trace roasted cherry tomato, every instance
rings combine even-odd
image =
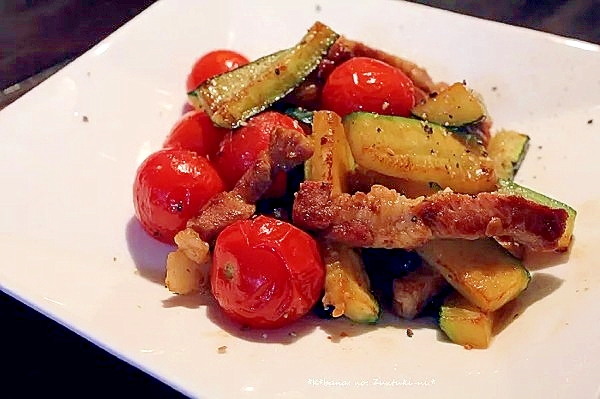
[[[146,232],[157,239],[167,243],[173,243],[173,238],[176,233],[184,228],[188,219],[196,215],[204,204],[214,195],[225,190],[225,185],[215,169],[207,159],[190,151],[175,149],[164,149],[151,154],[139,167],[136,174],[133,187],[134,195],[134,204],[136,216]]]
[[[202,83],[208,79],[220,74],[230,71],[248,63],[249,61],[246,57],[234,51],[228,50],[215,50],[204,55],[195,62],[187,79],[186,88],[188,92],[192,91],[195,89]]]
[[[411,80],[400,70],[381,61],[365,57],[354,57],[343,63],[333,70],[327,79],[322,92],[322,107],[335,112],[342,116],[357,111],[371,112],[390,115],[408,116],[415,103],[415,89]]]
[[[310,311],[320,297],[324,284],[325,269],[317,244],[310,235],[289,223],[264,216],[260,216],[250,220],[238,221],[224,229],[219,235],[215,243],[211,273],[211,290],[224,312],[236,321],[246,326],[256,328],[277,328],[298,319]]]
[[[189,150],[195,152],[199,155],[211,158],[217,151],[220,142],[229,130],[221,128],[215,126],[208,115],[203,110],[194,110],[186,113],[176,122],[163,145],[164,148],[173,148]]]
[[[228,133],[220,144],[219,149],[212,161],[230,190],[241,177],[256,161],[260,153],[268,148],[271,135],[275,128],[279,126],[296,130],[303,132],[297,121],[286,115],[273,111],[266,111],[255,116],[247,121],[246,125]],[[270,197],[276,197],[285,194],[286,184],[285,173],[281,172],[275,178],[269,192],[264,195]]]

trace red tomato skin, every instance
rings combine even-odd
[[[296,130],[304,133],[298,122],[290,117],[275,111],[265,111],[248,120],[246,125],[228,133],[221,142],[218,150],[212,161],[230,190],[235,184],[250,167],[254,164],[260,153],[268,148],[271,135],[275,128],[279,126]],[[276,176],[273,184],[265,196],[277,197],[279,193],[285,193],[286,183],[285,174],[282,170],[281,176]]]
[[[288,223],[261,215],[253,219],[236,222],[222,231],[216,240],[211,271],[211,290],[224,312],[235,321],[243,325],[254,328],[277,328],[289,324],[307,314],[319,299],[324,285],[325,269],[316,241],[307,233]]]
[[[215,154],[218,149],[220,142],[229,130],[221,128],[215,126],[208,115],[202,110],[194,110],[186,113],[175,123],[165,141],[162,148],[169,148],[190,150],[210,159]]]
[[[411,110],[415,104],[415,88],[413,82],[400,70],[381,61],[365,57],[355,57],[346,61],[333,70],[326,80],[322,93],[322,107],[343,116],[356,111],[372,112],[381,114],[403,116],[409,116]]]
[[[174,235],[185,227],[187,222],[191,217],[195,216],[211,197],[220,192],[224,191],[225,186],[218,173],[207,159],[187,150],[171,149],[162,149],[152,154],[138,167],[133,186],[134,198],[134,205],[136,216],[147,233],[158,240],[167,243],[174,244]]]
[[[205,81],[215,76],[232,70],[249,63],[249,60],[244,56],[234,51],[222,49],[224,50],[215,50],[208,53],[199,58],[194,64],[191,71],[187,77],[186,86],[187,91],[190,92],[194,90]]]

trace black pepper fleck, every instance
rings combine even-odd
[[[89,120],[89,118],[88,117],[84,115],[82,118],[83,123],[84,122],[88,122]]]
[[[413,337],[414,333],[412,329],[408,328],[406,331],[407,336],[409,337]]]
[[[280,75],[280,69],[279,68],[275,68],[275,75]]]
[[[593,119],[589,119],[587,122],[587,124],[592,124],[593,123]]]
[[[426,124],[424,126],[423,124],[423,129],[428,135],[433,134],[433,128],[430,126]]]
[[[412,215],[411,221],[414,223],[416,223],[418,220],[417,216],[415,214],[413,217]]]
[[[321,6],[318,4],[315,5],[315,10],[316,12],[320,12],[321,10]]]
[[[379,134],[382,130],[380,127],[377,127],[376,130]]]
[[[494,86],[490,89],[493,91],[497,91],[497,87],[495,86]]]
[[[438,94],[436,91],[432,91],[434,92],[429,93],[429,97],[432,98],[436,98]]]

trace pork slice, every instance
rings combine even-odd
[[[313,148],[310,139],[297,130],[277,127],[272,134],[269,148],[261,153],[254,164],[242,177],[236,184],[232,191],[220,193],[211,198],[198,215],[187,222],[187,227],[197,232],[202,240],[210,242],[226,227],[236,221],[250,218],[256,211],[255,203],[271,185],[273,176],[279,171],[287,171],[300,164],[312,156]]]
[[[323,182],[306,182],[302,183],[295,199],[293,209],[293,219],[295,224],[310,230],[322,230],[322,234],[329,239],[357,247],[400,248],[415,248],[431,239],[432,232],[415,213],[416,207],[424,198],[410,199],[382,186],[374,185],[369,193],[358,192],[353,195],[344,194],[331,198],[331,185]]]
[[[311,157],[313,153],[313,147],[309,137],[294,129],[278,127],[273,132],[270,141],[269,148],[261,153],[255,163],[241,178],[234,187],[233,192],[241,197],[248,203],[255,203],[267,190],[271,186],[274,177],[277,172],[282,171],[287,172]]]
[[[224,228],[238,220],[244,220],[249,218],[255,213],[255,205],[246,203],[242,197],[232,192],[222,192],[212,197],[198,216],[191,219],[187,222],[187,227],[192,229],[197,232],[202,240],[206,242],[211,242]]]
[[[418,210],[419,217],[423,219],[424,223],[431,228],[436,238],[452,238],[475,239],[486,237],[498,237],[509,238],[531,249],[541,251],[548,251],[557,249],[559,240],[564,233],[567,226],[568,214],[565,210],[547,207],[520,196],[494,193],[480,193],[475,196],[445,192],[424,199]]]
[[[393,281],[393,297],[392,308],[395,314],[402,318],[413,319],[421,313],[427,304],[433,297],[441,292],[443,288],[447,286],[447,282],[442,275],[428,264],[424,262],[420,267],[404,276]]]
[[[332,198],[330,186],[317,182],[305,182],[301,186],[294,203],[293,212],[294,222],[307,229],[320,231],[326,238],[359,247],[399,248],[414,249],[434,238],[451,238],[474,239],[486,237],[505,237],[520,243],[533,250],[542,251],[556,250],[560,239],[567,226],[568,213],[563,209],[557,209],[544,206],[519,196],[495,193],[482,193],[475,195],[461,194],[445,191],[426,197],[409,199],[386,187],[374,185],[369,193],[345,194]],[[319,203],[311,203],[315,199]]]

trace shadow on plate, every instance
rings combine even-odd
[[[572,249],[575,244],[575,237],[573,237],[568,250],[564,252],[536,252],[526,253],[523,262],[526,268],[530,271],[535,271],[567,263],[571,255]]]
[[[496,311],[492,332],[492,336],[496,336],[504,330],[514,320],[525,312],[527,308],[551,294],[560,288],[565,281],[550,274],[538,272],[533,274],[530,282],[527,288],[519,297],[503,306],[502,308]],[[455,344],[440,330],[437,331],[437,340],[444,343]]]
[[[559,289],[565,281],[550,274],[538,272],[533,274],[530,282],[526,290],[516,299],[510,302],[498,311],[497,317],[494,322],[493,334],[496,335],[506,328],[512,321],[524,313],[530,306],[546,297]]]
[[[248,328],[230,319],[219,307],[213,299],[213,304],[207,307],[206,316],[214,323],[231,335],[244,340],[252,342],[268,344],[291,344],[315,330],[319,325],[320,320],[315,317],[305,317],[287,326],[275,329],[254,329]]]
[[[438,329],[437,341],[452,343],[437,327],[433,317],[422,317],[412,320],[401,319],[386,310],[377,324],[365,324],[355,323],[343,317],[334,319],[322,319],[311,313],[289,326],[273,330],[265,329],[249,329],[229,319],[221,310],[212,296],[206,292],[192,295],[174,295],[163,301],[163,307],[184,307],[192,309],[206,307],[206,316],[213,322],[231,335],[248,341],[269,344],[291,344],[315,330],[320,329],[326,333],[328,339],[335,343],[383,328],[391,328],[404,331],[409,337],[416,331],[423,329]],[[135,217],[131,217],[126,228],[126,237],[129,251],[141,276],[157,284],[164,285],[166,256],[175,246],[162,243],[150,237],[143,229]],[[498,334],[515,318],[524,312],[529,306],[557,290],[564,281],[550,274],[537,272],[533,274],[529,287],[521,296],[503,307],[494,328],[494,335]],[[563,253],[542,253],[529,255],[526,259],[527,268],[532,271],[568,262],[570,251]]]
[[[155,283],[164,285],[166,257],[168,253],[174,250],[174,246],[162,243],[149,236],[144,230],[136,218],[132,217],[126,225],[126,239],[129,252],[140,275],[145,278]]]
[[[434,319],[428,316],[419,317],[412,320],[404,319],[398,317],[386,310],[376,324],[364,324],[356,323],[344,318],[325,320],[320,320],[319,327],[328,334],[327,338],[333,342],[338,343],[345,339],[354,337],[381,329],[396,329],[400,337],[404,336],[410,338],[416,331],[423,330],[436,329],[436,325]]]
[[[216,305],[207,307],[207,317],[225,331],[238,338],[252,342],[268,344],[291,344],[316,330],[321,330],[327,334],[327,339],[334,343],[338,343],[345,339],[348,339],[383,328],[392,328],[397,329],[399,334],[407,335],[406,331],[416,331],[422,329],[436,328],[432,318],[426,317],[413,320],[402,320],[389,313],[385,313],[377,324],[365,324],[355,323],[343,317],[332,319],[322,319],[311,313],[288,326],[272,330],[266,329],[249,329],[229,319]]]

